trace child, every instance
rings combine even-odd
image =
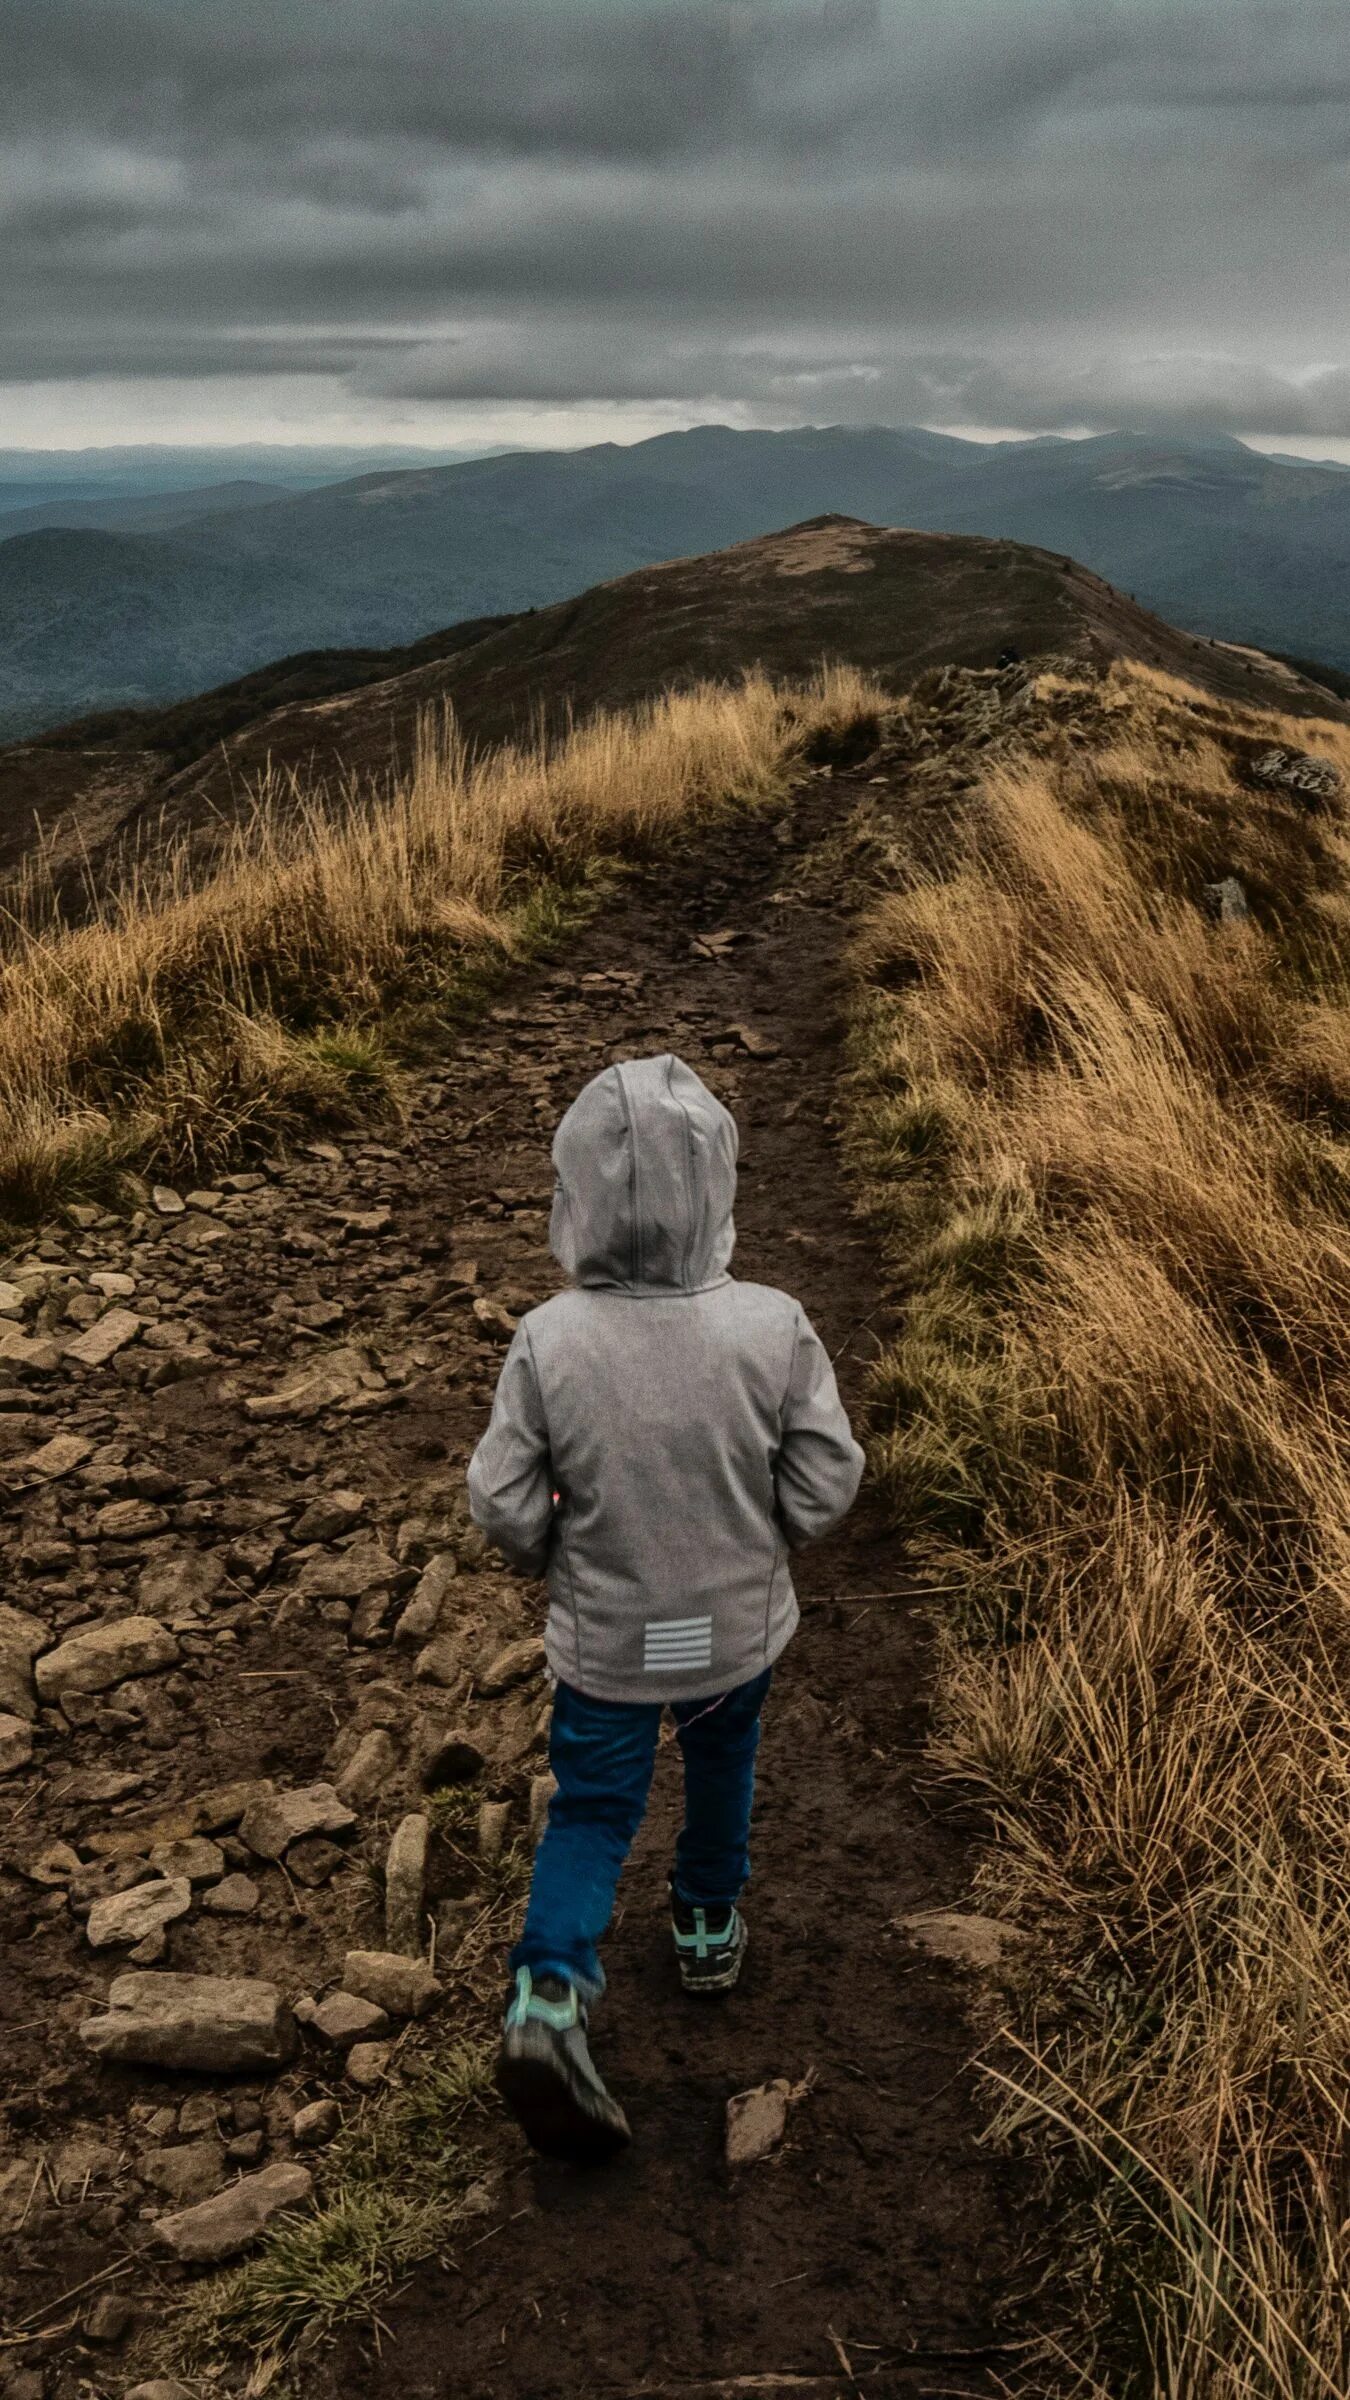
[[[473,1518],[521,1572],[549,1577],[546,1653],[557,1681],[549,1748],[557,1785],[538,1852],[497,2069],[497,2084],[534,2146],[557,2156],[604,2157],[630,2140],[628,2124],[588,2056],[587,2007],[605,1986],[596,1946],[610,1923],[618,1876],[647,1804],[662,1708],[671,1707],[685,1764],[685,1817],[670,1883],[676,1961],[686,1990],[724,1992],[737,1980],[748,1936],[737,1902],[749,1872],[747,1845],[759,1720],[772,1668],[799,1621],[787,1552],[829,1531],[852,1505],[863,1469],[824,1349],[799,1305],[782,1291],[730,1278],[737,1143],[736,1123],[690,1068],[670,1054],[613,1065],[590,1081],[564,1117],[555,1140],[551,1249],[573,1284],[521,1320],[501,1372],[490,1423],[468,1468]]]

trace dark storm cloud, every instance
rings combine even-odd
[[[11,382],[117,376],[330,375],[370,399],[577,403],[626,399],[789,419],[944,417],[953,422],[1214,424],[1286,434],[1350,433],[1346,298],[1324,263],[1343,252],[1350,208],[1350,55],[1341,0],[973,0],[942,13],[920,0],[498,0],[490,7],[363,0],[9,0],[8,74],[0,83],[0,374]]]

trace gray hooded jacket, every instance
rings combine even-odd
[[[591,1081],[568,1111],[556,1136],[551,1248],[574,1285],[523,1317],[504,1363],[489,1425],[468,1468],[473,1519],[521,1571],[549,1577],[548,1660],[560,1679],[600,1699],[649,1702],[714,1696],[751,1678],[778,1658],[799,1621],[788,1551],[831,1530],[851,1506],[863,1471],[826,1352],[798,1303],[779,1290],[730,1278],[738,1133],[733,1119],[686,1064],[670,1055],[613,1065]]]

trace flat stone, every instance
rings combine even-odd
[[[314,1417],[360,1391],[371,1375],[365,1354],[353,1346],[344,1346],[308,1363],[300,1372],[288,1378],[271,1393],[251,1396],[244,1401],[245,1413],[257,1422],[289,1418],[303,1420]]]
[[[338,2131],[341,2121],[341,2112],[337,2101],[325,2097],[310,2103],[297,2110],[291,2125],[292,2138],[298,2147],[312,2148],[328,2142]]]
[[[307,2169],[292,2161],[266,2167],[192,2208],[157,2222],[154,2233],[182,2260],[194,2263],[213,2263],[236,2255],[253,2245],[272,2219],[284,2210],[307,2206],[313,2196],[313,2178]]]
[[[311,2022],[314,2030],[333,2047],[346,2050],[359,2041],[376,2039],[389,2031],[389,2015],[382,2007],[346,1990],[339,1990],[328,1997],[317,2007]]]
[[[421,1786],[428,1792],[473,1782],[482,1772],[486,1756],[474,1737],[461,1730],[449,1730],[440,1735],[421,1766]]]
[[[278,1986],[255,1978],[132,1972],[117,1978],[110,1989],[107,2014],[84,2020],[79,2029],[80,2039],[93,2054],[119,2064],[137,2064],[220,2073],[269,2070],[286,2064],[295,2051],[295,2020]]]
[[[131,2329],[137,2318],[137,2304],[127,2295],[107,2292],[97,2296],[91,2304],[84,2322],[84,2334],[92,2341],[113,2345],[120,2343]]]
[[[33,1661],[50,1644],[51,1634],[47,1625],[28,1612],[0,1602],[0,1709],[29,1721],[36,1717],[38,1704],[34,1681]]]
[[[352,1490],[340,1489],[319,1496],[308,1505],[292,1527],[290,1538],[297,1543],[328,1542],[353,1529],[365,1512],[366,1497]]]
[[[191,1888],[186,1878],[161,1878],[156,1881],[140,1883],[127,1890],[94,1901],[86,1923],[86,1935],[92,1949],[137,1945],[189,1911],[191,1904]]]
[[[20,1471],[51,1482],[63,1477],[82,1464],[93,1452],[95,1445],[91,1439],[73,1434],[57,1434],[19,1462]]]
[[[368,2090],[375,2088],[383,2079],[387,2071],[392,2050],[387,2042],[369,2041],[355,2044],[347,2054],[346,2071],[348,2078],[360,2088]]]
[[[478,1691],[485,1697],[497,1697],[542,1671],[547,1662],[544,1641],[536,1636],[527,1636],[509,1644],[495,1656],[488,1666],[476,1679]]]
[[[349,1761],[337,1777],[335,1787],[340,1799],[350,1805],[367,1803],[375,1797],[398,1765],[398,1751],[389,1733],[384,1727],[373,1727],[362,1735]]]
[[[33,1733],[26,1719],[7,1713],[0,1713],[0,1776],[6,1776],[22,1769],[30,1763],[33,1755]]]
[[[225,1858],[220,1846],[204,1836],[194,1836],[154,1846],[150,1853],[149,1864],[162,1876],[185,1879],[193,1887],[218,1883],[224,1874]]]
[[[156,1213],[164,1217],[177,1217],[185,1212],[186,1203],[175,1189],[162,1185],[154,1185],[151,1190],[151,1204]]]
[[[427,1961],[392,1952],[352,1951],[345,1956],[342,1972],[342,1988],[396,2018],[420,2018],[435,2004],[443,1989]]]
[[[203,1895],[202,1908],[209,1913],[232,1916],[246,1916],[252,1914],[258,1905],[260,1897],[258,1886],[245,1873],[237,1872],[225,1877]]]
[[[167,1529],[168,1519],[164,1510],[152,1501],[136,1498],[126,1498],[109,1502],[97,1511],[93,1523],[93,1531],[96,1538],[102,1540],[145,1540]]]
[[[377,1540],[355,1543],[347,1551],[321,1554],[304,1561],[295,1589],[307,1597],[336,1598],[355,1603],[375,1589],[386,1589],[396,1581],[401,1571],[397,1561]]]
[[[725,2156],[729,2166],[738,2167],[754,2163],[770,2153],[784,2137],[793,2090],[787,2079],[777,2079],[729,2099],[726,2105]]]
[[[37,1659],[34,1671],[38,1693],[44,1701],[55,1701],[68,1692],[96,1693],[108,1690],[133,1677],[155,1672],[177,1663],[181,1654],[177,1640],[159,1623],[151,1617],[131,1616],[87,1627]]]
[[[0,1362],[18,1371],[41,1375],[55,1372],[61,1364],[63,1353],[59,1343],[41,1336],[28,1336],[16,1327],[10,1327],[0,1332]]]
[[[330,1835],[351,1831],[358,1819],[330,1783],[321,1782],[262,1798],[247,1810],[239,1824],[240,1838],[255,1855],[274,1861],[280,1859],[292,1843],[315,1832]]]
[[[180,2206],[203,2200],[219,2189],[225,2175],[225,2150],[219,2139],[204,2138],[150,2151],[142,2155],[138,2162],[138,2171],[144,2180]]]
[[[142,1320],[130,1311],[116,1307],[110,1309],[93,1325],[65,1345],[64,1354],[66,1358],[91,1367],[100,1367],[138,1337],[142,1328]]]
[[[137,1287],[136,1278],[128,1273],[112,1270],[101,1270],[91,1274],[88,1279],[92,1289],[107,1299],[125,1299],[133,1296]]]
[[[171,1619],[204,1613],[216,1598],[227,1578],[223,1561],[214,1553],[190,1551],[154,1558],[141,1573],[137,1588],[138,1605],[149,1615]]]
[[[424,1815],[410,1814],[401,1821],[391,1840],[387,1858],[385,1901],[387,1951],[419,1958],[423,1947],[424,1900],[429,1820]]]
[[[1024,1930],[1013,1924],[972,1913],[945,1911],[921,1911],[899,1919],[901,1926],[920,1946],[937,1956],[981,1971],[998,1967],[1008,1950],[1019,1947],[1028,1940]]]
[[[21,1287],[0,1277],[0,1318],[15,1319],[22,1317],[29,1296]]]

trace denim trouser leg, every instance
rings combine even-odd
[[[596,1998],[605,1986],[596,1946],[609,1926],[619,1874],[646,1807],[652,1776],[661,1707],[600,1701],[559,1682],[555,1695],[550,1737],[550,1762],[558,1787],[551,1800],[546,1828],[537,1850],[524,1930],[510,1958],[511,1971],[526,1965],[535,1976],[551,1972],[576,1986],[586,1998]]]
[[[761,1712],[771,1679],[769,1670],[714,1702],[677,1703],[673,1708],[685,1771],[685,1822],[676,1844],[674,1882],[679,1898],[693,1905],[717,1908],[734,1903],[750,1876],[749,1833]]]
[[[555,1695],[549,1759],[558,1785],[535,1860],[524,1930],[510,1957],[510,1968],[560,1976],[592,2000],[605,1988],[597,1947],[610,1923],[619,1875],[646,1808],[663,1705],[596,1700],[560,1682]],[[719,1699],[675,1703],[673,1710],[685,1763],[686,1823],[677,1843],[675,1879],[680,1896],[697,1905],[718,1906],[734,1900],[748,1877],[748,1836],[760,1712],[770,1679],[768,1671]]]

